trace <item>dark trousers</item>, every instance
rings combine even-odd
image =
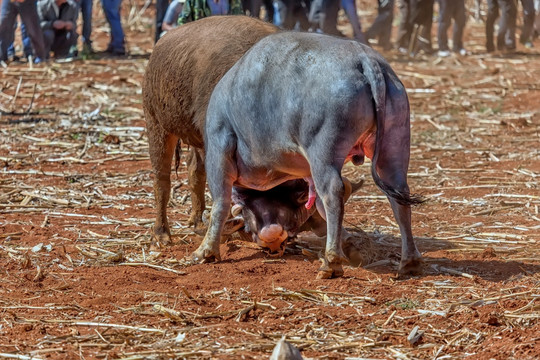
[[[400,15],[400,22],[398,27],[397,44],[398,48],[408,48],[411,35],[412,31],[412,24],[410,18],[411,13],[410,2],[412,0],[398,0],[398,8]]]
[[[416,26],[421,27],[421,31],[419,32],[417,37],[418,45],[417,45],[419,49],[430,52],[432,51],[431,32],[433,17],[433,10],[434,0],[410,0],[410,21],[412,27]]]
[[[43,35],[41,28],[39,24],[39,19],[35,0],[27,0],[21,3],[8,0],[2,0],[2,4],[0,12],[0,60],[7,61],[7,51],[9,47],[13,42],[14,38],[14,27],[16,20],[18,14],[21,18],[23,23],[25,24],[26,30],[30,39],[36,56],[42,59],[46,59],[48,55],[45,50]]]
[[[155,29],[156,27],[155,37],[154,41],[157,42],[158,41],[163,30],[162,29],[162,25],[164,17],[165,17],[166,11],[169,5],[169,0],[156,0],[156,16]]]
[[[341,0],[341,4],[343,8],[346,13],[350,23],[353,29],[354,36],[357,41],[367,44],[367,40],[365,39],[361,24],[357,14],[357,9],[356,5],[355,0]]]
[[[45,42],[45,47],[48,52],[52,51],[57,58],[65,57],[69,55],[69,51],[71,46],[76,45],[78,35],[75,30],[70,31],[62,30],[47,29],[43,31]]]
[[[497,49],[502,50],[507,49],[511,50],[516,48],[515,40],[515,36],[506,33],[515,29],[516,23],[516,14],[517,12],[515,0],[488,0],[488,12],[486,22],[486,47],[487,51],[494,51],[494,24],[499,15],[499,10],[501,14],[499,22],[499,29],[497,35]]]
[[[269,22],[273,22],[274,13],[274,9],[272,0],[243,0],[242,5],[245,11],[249,10],[250,16],[258,18],[260,17],[260,10],[262,5],[264,5],[267,13],[267,17]]]
[[[314,0],[311,5],[309,20],[314,30],[319,29],[323,32],[331,35],[342,36],[341,32],[337,31],[337,17],[339,9],[340,1],[338,0]]]
[[[374,22],[365,34],[368,39],[370,39],[378,37],[378,43],[383,49],[388,50],[391,48],[391,35],[393,18],[394,0],[378,0],[378,15]]]
[[[283,20],[281,26],[286,29],[291,30],[295,29],[298,23],[300,30],[305,31],[309,30],[308,12],[303,1],[299,0],[282,0],[283,8]]]
[[[525,43],[532,40],[532,36],[534,28],[535,15],[534,0],[521,0],[523,11],[523,25],[521,31],[520,38],[520,42],[524,44]]]
[[[444,51],[449,51],[447,33],[453,19],[454,20],[453,33],[453,51],[458,51],[463,49],[463,31],[466,23],[465,0],[439,0],[440,11],[438,31],[438,40],[439,50]]]

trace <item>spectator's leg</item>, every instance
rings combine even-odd
[[[86,48],[91,49],[92,47],[91,35],[92,29],[92,20],[93,0],[80,0],[80,6],[82,17],[82,40],[83,44]]]
[[[487,52],[492,52],[495,50],[494,41],[494,27],[495,21],[499,15],[499,11],[498,0],[487,0],[488,8],[485,28],[486,32],[486,48]]]
[[[43,31],[44,44],[45,50],[46,48],[47,53],[51,53],[49,52],[52,51],[53,44],[55,39],[55,30],[51,29],[48,29]]]
[[[388,31],[388,26],[391,27],[393,18],[393,8],[394,2],[389,0],[378,0],[378,14],[376,18],[370,28],[366,31],[365,35],[367,39],[370,39],[378,37],[378,42],[379,46],[388,49],[390,41],[390,37]]]
[[[324,4],[325,14],[324,19],[322,25],[322,29],[324,33],[337,36],[344,36],[341,32],[337,30],[337,18],[339,10],[340,2],[339,0],[324,0]]]
[[[449,28],[451,24],[452,6],[451,2],[452,2],[457,0],[439,0],[440,11],[439,16],[439,22],[438,27],[437,36],[439,51],[444,52],[449,51],[447,33]]]
[[[169,4],[169,0],[156,0],[156,20],[155,25],[156,29],[155,36],[155,41],[156,43],[159,39],[160,35],[162,32],[162,26],[163,20],[165,16],[167,8]],[[92,2],[92,0],[85,0],[88,1]],[[84,32],[83,35],[84,37]]]
[[[536,35],[536,36],[540,35],[540,0],[535,0],[535,10],[536,14],[535,18],[534,27]]]
[[[20,10],[19,9],[19,14],[23,23],[24,23],[27,32],[32,44],[35,54],[35,56],[43,60],[48,58],[49,54],[46,50],[43,32],[40,26],[40,22],[37,10],[37,6],[35,1],[24,1],[18,5]]]
[[[324,14],[324,0],[313,0],[311,4],[310,10],[309,14],[308,19],[311,25],[311,29],[314,31],[321,29],[322,31],[322,23],[324,20],[325,15]]]
[[[386,0],[381,10],[383,11],[385,21],[383,25],[384,25],[379,37],[379,45],[385,50],[390,50],[392,46],[391,43],[392,24],[394,19],[394,10],[395,0]]]
[[[33,56],[33,50],[31,40],[26,30],[26,26],[21,21],[20,31],[21,29],[21,37],[22,39],[24,56],[27,58],[31,56]]]
[[[265,20],[271,23],[273,22],[274,16],[274,10],[273,1],[271,0],[264,0],[262,1],[265,8],[266,13],[266,17]]]
[[[367,42],[362,31],[361,23],[358,18],[357,12],[357,8],[354,0],[341,0],[341,4],[343,8],[346,13],[353,30],[355,38],[356,39],[361,42],[367,44]]]
[[[251,0],[250,3],[250,9],[249,7],[250,12],[250,16],[257,18],[261,17],[260,16],[260,11],[262,4],[262,0]]]
[[[397,44],[398,48],[403,49],[407,49],[409,45],[409,40],[411,36],[412,27],[410,21],[410,0],[398,0],[398,7],[400,14],[400,21],[398,29]]]
[[[523,8],[523,25],[520,37],[520,43],[525,44],[532,41],[532,37],[534,28],[535,14],[534,4],[534,0],[520,0]]]
[[[102,0],[103,9],[107,20],[111,28],[111,40],[109,45],[107,51],[115,54],[122,55],[125,53],[125,42],[124,33],[122,28],[120,14],[121,0]]]
[[[458,52],[464,48],[463,41],[463,35],[466,22],[466,17],[465,0],[455,0],[455,6],[453,10],[454,16],[453,46],[453,51]]]
[[[51,46],[51,50],[53,51],[55,58],[64,58],[69,56],[71,46],[76,45],[77,41],[78,35],[75,31],[67,31],[56,31],[54,34],[53,41]]]
[[[13,44],[14,38],[14,28],[18,11],[18,9],[15,4],[10,2],[10,0],[2,0],[0,11],[0,60],[7,61],[8,57],[8,48]]]
[[[497,46],[498,50],[511,50],[515,49],[515,24],[517,12],[516,9],[515,0],[498,0],[501,16],[499,20],[499,27],[497,35]]]

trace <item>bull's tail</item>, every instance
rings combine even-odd
[[[367,54],[362,59],[362,65],[364,70],[364,74],[369,82],[376,111],[375,113],[377,125],[376,130],[376,136],[374,153],[372,161],[371,173],[375,183],[383,193],[389,197],[395,199],[400,205],[417,205],[426,201],[421,195],[411,193],[407,191],[401,191],[384,181],[377,172],[376,167],[380,151],[383,145],[384,129],[384,124],[386,117],[386,72],[388,69],[382,68],[378,58],[380,55],[376,54],[375,57],[371,54]]]
[[[174,157],[174,161],[175,173],[177,177],[178,175],[178,169],[180,165],[181,157],[181,151],[182,153],[181,144],[181,140],[178,140],[175,149]]]

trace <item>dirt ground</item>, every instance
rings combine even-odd
[[[112,59],[99,56],[94,59],[29,67],[27,63],[13,63],[0,70],[0,311],[0,358],[33,359],[165,359],[177,358],[266,359],[281,336],[299,348],[306,359],[540,359],[540,41],[536,39],[534,49],[519,48],[516,54],[485,54],[483,25],[470,18],[466,29],[466,46],[472,55],[440,59],[435,56],[407,59],[393,52],[384,53],[408,89],[411,106],[412,139],[409,186],[430,200],[413,209],[413,233],[425,260],[424,275],[402,279],[395,276],[400,252],[399,232],[388,203],[369,176],[369,163],[359,167],[345,166],[344,173],[352,179],[366,178],[364,187],[347,202],[345,226],[354,231],[363,231],[369,266],[346,267],[343,279],[316,280],[319,262],[306,255],[314,245],[300,239],[279,259],[269,257],[254,244],[234,239],[221,245],[222,262],[185,267],[179,261],[196,248],[202,239],[185,226],[191,209],[184,166],[173,179],[174,193],[169,209],[175,244],[158,252],[149,249],[154,212],[152,182],[141,103],[141,82],[152,44],[153,7],[126,1],[123,19],[131,57]],[[95,48],[105,50],[108,34],[101,10],[96,6],[94,28]],[[365,27],[377,12],[372,2],[361,0],[360,13]],[[351,31],[343,22],[342,31]]]

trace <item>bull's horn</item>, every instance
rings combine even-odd
[[[232,206],[231,211],[232,216],[235,217],[239,215],[243,209],[243,205],[236,204]]]

